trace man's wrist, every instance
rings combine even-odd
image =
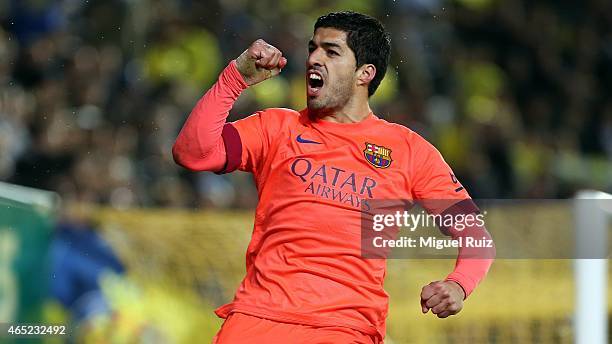
[[[465,300],[467,295],[465,290],[464,289],[461,285],[461,284],[453,280],[446,280],[446,282],[450,282],[449,286],[450,285],[451,285],[456,289],[457,289],[459,294],[462,298],[462,300]]]
[[[230,75],[232,79],[234,79],[239,85],[242,90],[243,90],[249,87],[249,85],[240,71],[239,71],[236,60],[232,60],[227,68]]]

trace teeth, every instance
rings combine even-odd
[[[318,80],[322,80],[320,76],[316,74],[312,73],[310,75],[309,73],[309,78],[312,79]]]

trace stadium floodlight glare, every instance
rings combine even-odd
[[[576,249],[575,272],[576,294],[576,301],[574,325],[575,329],[575,344],[600,344],[608,343],[607,282],[607,239],[608,235],[607,231],[608,219],[612,213],[611,205],[612,195],[603,192],[591,190],[584,190],[577,193],[574,203]],[[587,259],[583,257],[603,257],[598,259]]]

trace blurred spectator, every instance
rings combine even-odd
[[[105,273],[120,274],[124,272],[124,267],[110,247],[98,233],[89,221],[82,216],[73,214],[58,224],[50,247],[51,269],[51,293],[65,308],[69,309],[75,323],[80,323],[94,317],[110,313],[110,308],[101,288],[101,279]]]

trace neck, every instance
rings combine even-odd
[[[314,114],[321,120],[338,123],[355,123],[360,122],[367,118],[371,112],[367,98],[363,101],[353,101],[353,99],[348,102],[343,107],[335,109],[322,109]]]

